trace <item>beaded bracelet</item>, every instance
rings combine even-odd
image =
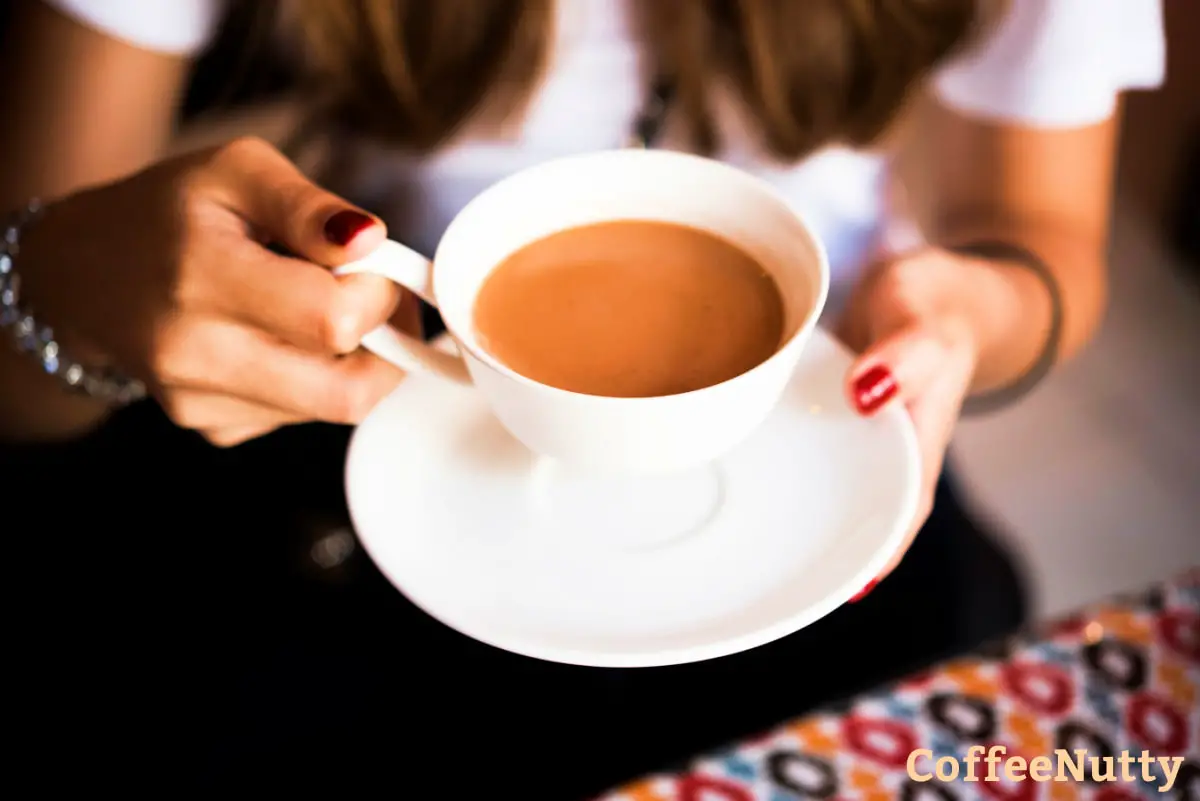
[[[0,243],[0,328],[9,334],[17,350],[37,359],[45,372],[60,379],[74,392],[111,403],[124,405],[138,400],[146,395],[145,386],[139,381],[128,378],[111,369],[92,369],[68,357],[55,339],[53,329],[38,322],[31,311],[20,303],[20,279],[16,267],[22,233],[41,217],[43,209],[39,201],[33,200],[21,211],[12,215],[4,226],[3,239]]]

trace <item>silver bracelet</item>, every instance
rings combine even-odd
[[[0,328],[9,334],[17,350],[37,359],[45,372],[62,380],[72,391],[107,402],[124,405],[139,400],[147,394],[144,384],[108,368],[98,369],[89,368],[65,355],[54,337],[53,329],[37,321],[31,311],[20,303],[20,279],[16,267],[22,233],[42,215],[42,205],[34,199],[23,210],[11,216],[4,226],[3,239],[0,243]]]
[[[988,413],[1010,405],[1025,396],[1051,372],[1058,360],[1064,325],[1064,306],[1061,290],[1052,270],[1040,257],[1022,247],[1001,241],[982,241],[951,248],[952,252],[972,257],[1009,262],[1024,267],[1038,277],[1046,288],[1049,296],[1051,316],[1048,333],[1039,356],[1031,368],[1009,385],[984,394],[968,397],[961,408],[964,415]]]

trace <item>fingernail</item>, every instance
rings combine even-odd
[[[878,579],[873,579],[864,586],[859,592],[849,599],[849,603],[854,603],[859,601],[865,597],[878,585],[879,581]]]
[[[853,398],[859,412],[864,415],[868,415],[876,411],[895,395],[898,390],[898,385],[889,369],[883,365],[877,365],[866,372],[853,383]]]
[[[335,214],[327,220],[324,229],[325,236],[332,243],[339,246],[346,246],[361,232],[374,224],[374,220],[369,216],[354,210],[345,210]]]

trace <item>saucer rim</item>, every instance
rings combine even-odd
[[[435,620],[461,634],[490,646],[519,655],[551,662],[587,667],[610,668],[658,667],[693,663],[728,656],[757,648],[810,626],[845,604],[881,573],[891,560],[905,545],[919,506],[921,486],[921,457],[916,432],[910,417],[900,404],[890,403],[873,416],[898,427],[906,464],[901,510],[882,543],[858,571],[820,601],[736,636],[719,638],[702,644],[649,650],[606,651],[546,645],[518,635],[498,639],[478,630],[473,624],[455,620],[453,615],[435,612],[419,594],[407,589],[383,560],[379,559],[359,524],[352,499],[355,470],[352,458],[365,423],[375,414],[374,409],[352,432],[347,448],[343,473],[343,482],[349,516],[356,539],[380,572],[405,599]],[[826,341],[849,360],[854,357],[848,348],[818,324],[811,334]],[[403,383],[413,380],[443,381],[436,376],[408,376]],[[386,397],[385,401],[403,389],[403,384]],[[796,366],[799,371],[804,359],[803,352]]]

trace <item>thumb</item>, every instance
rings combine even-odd
[[[892,333],[874,343],[857,360],[848,374],[848,392],[854,408],[864,415],[873,414],[894,399],[904,402],[920,396],[935,378],[948,356],[945,343],[938,337],[922,327],[912,326]]]
[[[380,220],[311,182],[295,165],[269,143],[258,139],[249,138],[236,140],[220,149],[211,162],[219,185],[224,188],[226,205],[253,226],[262,237],[285,247],[291,254],[327,267],[334,267],[366,255],[386,238],[386,228]]]

